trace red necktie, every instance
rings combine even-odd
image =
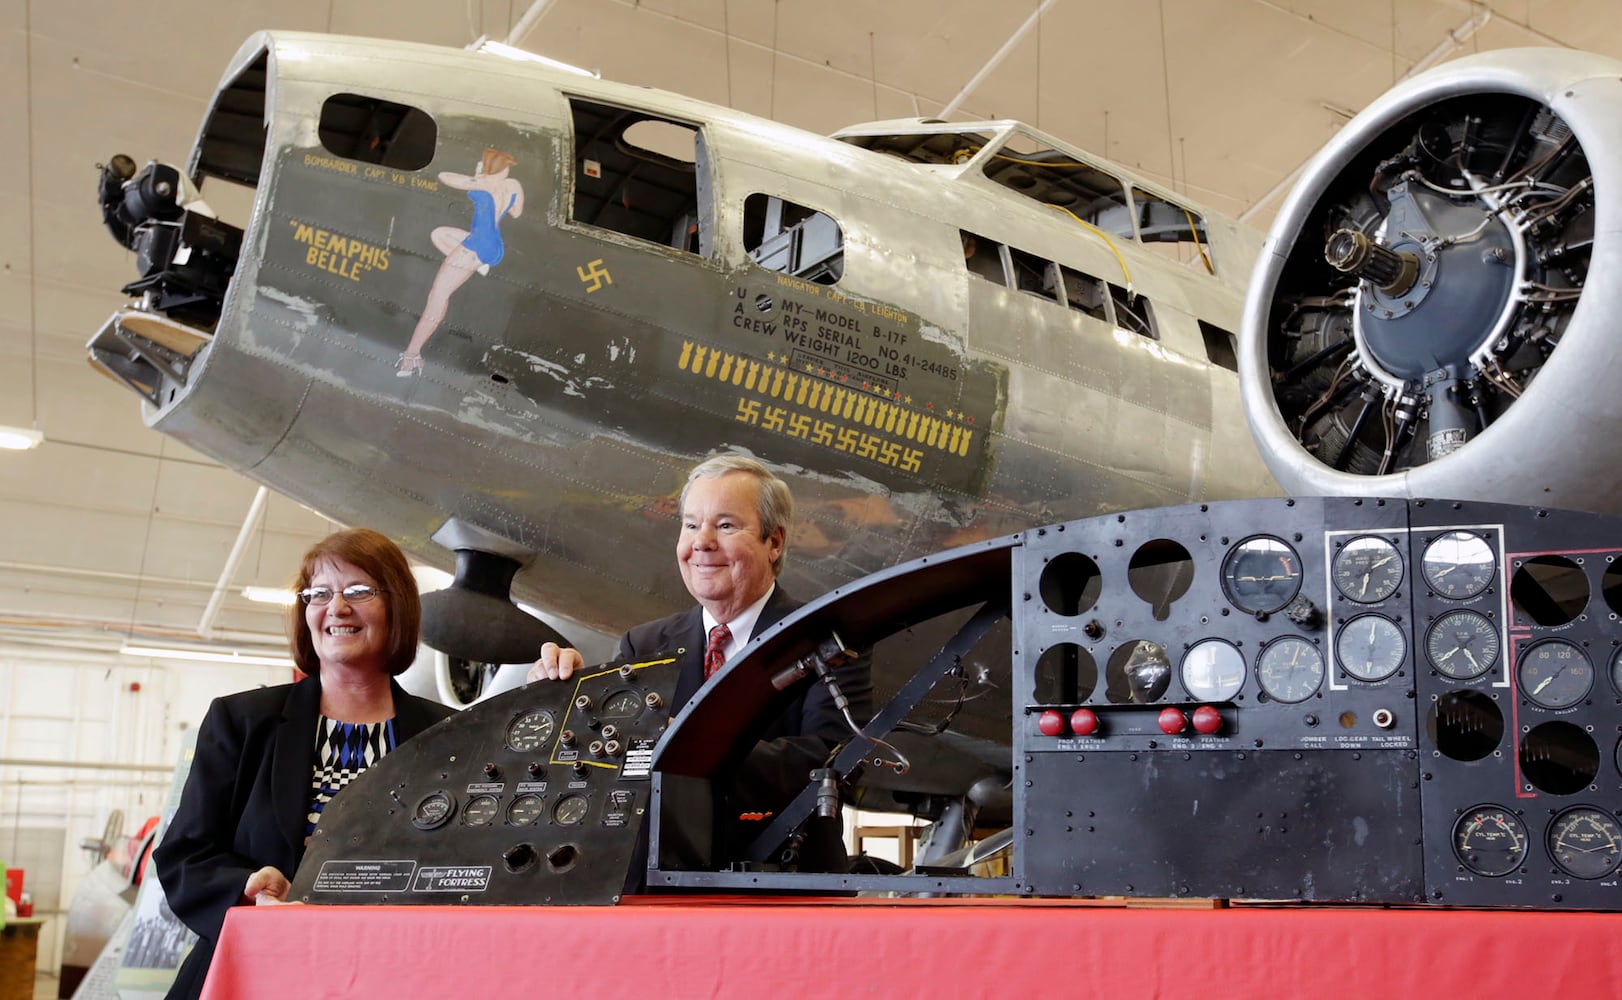
[[[704,659],[704,675],[706,680],[712,676],[721,668],[725,661],[724,648],[731,638],[731,634],[726,624],[719,624],[709,631],[708,638]]]

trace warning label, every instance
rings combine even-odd
[[[492,871],[492,866],[475,866],[471,867],[424,867],[418,873],[412,892],[482,892],[487,889]]]
[[[314,892],[404,892],[409,887],[416,862],[409,860],[371,861],[354,861],[328,860],[321,865],[313,886]]]

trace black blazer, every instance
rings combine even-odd
[[[806,785],[810,770],[823,765],[831,748],[853,735],[825,685],[814,679],[802,685],[780,715],[765,729],[760,742],[738,768],[731,783],[734,802],[741,809],[780,810]],[[672,713],[680,710],[703,683],[703,657],[707,641],[702,608],[696,605],[690,610],[637,626],[621,637],[617,659],[641,658],[686,648],[680,657],[677,688],[673,696]],[[871,716],[873,694],[869,656],[865,651],[860,658],[834,671],[857,724],[865,724]],[[778,585],[764,606],[750,638],[757,635],[803,605]]]
[[[200,727],[194,755],[180,803],[154,854],[157,872],[171,909],[201,938],[179,971],[169,998],[199,996],[227,910],[241,901],[244,884],[253,872],[269,864],[292,878],[303,855],[315,754],[315,732],[322,698],[319,676],[312,676],[293,684],[252,690],[214,699]],[[455,712],[446,706],[412,696],[391,679],[396,745]]]

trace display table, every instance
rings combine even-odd
[[[0,998],[32,998],[35,989],[36,961],[39,932],[46,918],[40,917],[6,918],[4,929],[0,931]]]
[[[1622,914],[1318,908],[1136,909],[1059,901],[806,899],[638,897],[616,907],[239,907],[229,913],[203,996],[207,998],[417,996],[779,997],[783,998],[1060,996],[1139,997],[1443,997],[1452,995],[1571,998],[1616,996],[1622,989]]]

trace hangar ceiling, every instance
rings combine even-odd
[[[254,516],[256,485],[142,426],[136,398],[88,368],[83,344],[122,300],[117,289],[135,276],[132,260],[105,234],[94,202],[95,165],[116,153],[183,162],[224,64],[251,31],[268,27],[394,38],[462,47],[483,35],[600,72],[604,78],[668,89],[820,132],[871,119],[949,114],[954,119],[1013,117],[1128,165],[1195,199],[1265,227],[1291,174],[1355,112],[1414,69],[1481,50],[1532,45],[1581,47],[1622,59],[1622,7],[1613,0],[1396,0],[1356,4],[1332,0],[543,0],[163,0],[143,5],[85,0],[12,0],[0,6],[0,142],[16,153],[0,191],[0,425],[38,429],[45,444],[29,452],[0,452],[0,650],[111,651],[130,639],[165,645],[195,640],[212,598],[214,640],[239,649],[280,642],[279,610],[241,598],[243,585],[283,585],[304,547],[333,527],[324,518],[276,495]]]

